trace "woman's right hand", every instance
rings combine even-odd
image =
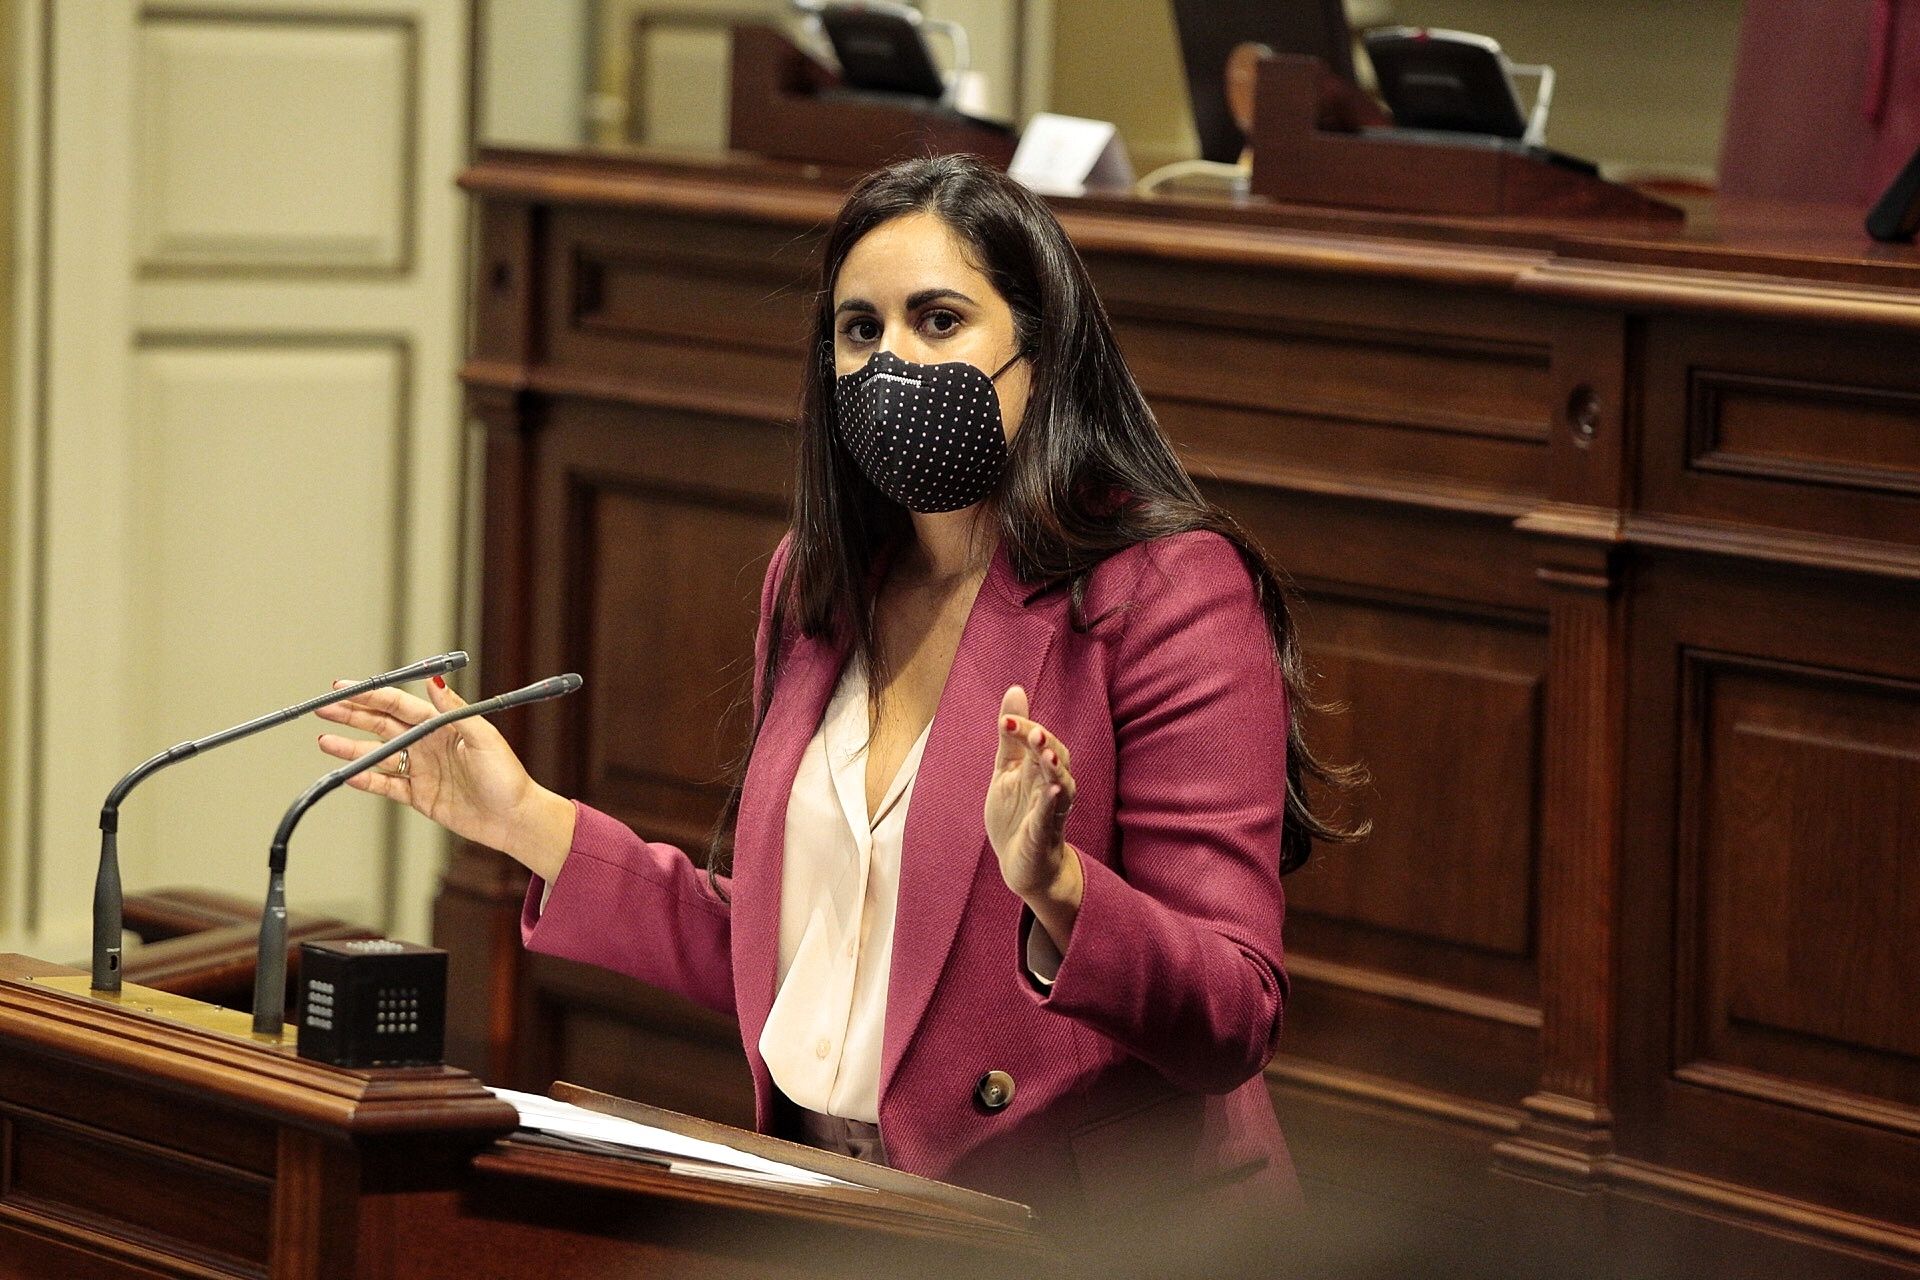
[[[498,730],[477,715],[449,726],[413,744],[407,751],[408,773],[389,772],[392,763],[355,775],[348,784],[404,803],[458,835],[507,853],[550,882],[557,874],[571,844],[576,813],[572,802],[535,783]],[[355,760],[435,715],[466,704],[437,677],[428,686],[428,701],[393,689],[380,689],[319,709],[315,714],[326,720],[375,735],[379,743],[326,732],[318,737],[321,751],[342,760]]]

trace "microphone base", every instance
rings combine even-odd
[[[28,979],[38,985],[129,1012],[145,1014],[172,1023],[247,1041],[264,1047],[292,1049],[297,1042],[297,1027],[284,1023],[278,1036],[255,1033],[251,1013],[226,1008],[153,988],[126,983],[115,993],[92,989],[90,974],[38,976]]]

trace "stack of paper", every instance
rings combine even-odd
[[[738,1176],[792,1185],[834,1186],[845,1187],[858,1185],[744,1152],[722,1144],[697,1139],[539,1095],[491,1086],[492,1092],[516,1107],[522,1128],[587,1143],[605,1144],[667,1159],[720,1167]]]

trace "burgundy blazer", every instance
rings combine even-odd
[[[1098,566],[1088,584],[1084,632],[1071,627],[1066,592],[1023,586],[999,551],[976,598],[931,728],[906,824],[883,1046],[878,1123],[891,1165],[1033,1204],[1043,1217],[1079,1224],[1184,1203],[1218,1224],[1224,1211],[1269,1218],[1298,1192],[1261,1071],[1276,1047],[1288,985],[1282,958],[1283,893],[1277,870],[1285,789],[1287,701],[1249,573],[1225,538],[1196,532],[1133,547]],[[703,870],[676,847],[644,841],[619,822],[582,805],[572,847],[541,913],[542,882],[531,886],[522,923],[529,948],[612,969],[737,1017],[754,1080],[759,1128],[771,1131],[776,1090],[756,1046],[774,1000],[785,811],[797,767],[843,669],[845,645],[791,634],[744,785],[727,898],[711,893]],[[1028,689],[1031,713],[1070,747],[1078,794],[1065,828],[1085,867],[1085,898],[1055,983],[1046,991],[1026,972],[1024,942],[1034,918],[1004,883],[982,823],[1002,695],[1014,683]],[[1013,1077],[1012,1101],[992,1110],[979,1097],[984,1075],[997,1071]],[[763,587],[760,653],[768,642],[768,609],[786,549],[782,543]]]

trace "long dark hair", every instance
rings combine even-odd
[[[1257,545],[1223,510],[1205,500],[1180,465],[1124,361],[1083,262],[1044,203],[1018,183],[972,156],[948,155],[903,161],[863,177],[850,193],[822,245],[820,285],[810,323],[807,371],[802,394],[789,555],[776,590],[752,731],[756,738],[779,673],[782,640],[789,632],[846,638],[853,654],[875,669],[875,564],[912,536],[909,515],[863,476],[833,428],[833,292],[839,270],[856,242],[882,224],[909,213],[930,213],[955,233],[1013,311],[1017,347],[1031,362],[1031,393],[992,507],[1012,567],[1021,581],[1067,589],[1073,627],[1086,630],[1085,591],[1092,569],[1112,554],[1149,540],[1202,529],[1220,533],[1236,547],[1255,584],[1288,695],[1287,801],[1279,853],[1283,875],[1306,862],[1314,840],[1355,841],[1370,827],[1337,828],[1313,812],[1301,782],[1308,776],[1342,790],[1365,779],[1360,765],[1333,765],[1315,756],[1302,736],[1300,710],[1327,710],[1312,700],[1283,581]],[[711,873],[728,870],[745,754],[708,856]]]

